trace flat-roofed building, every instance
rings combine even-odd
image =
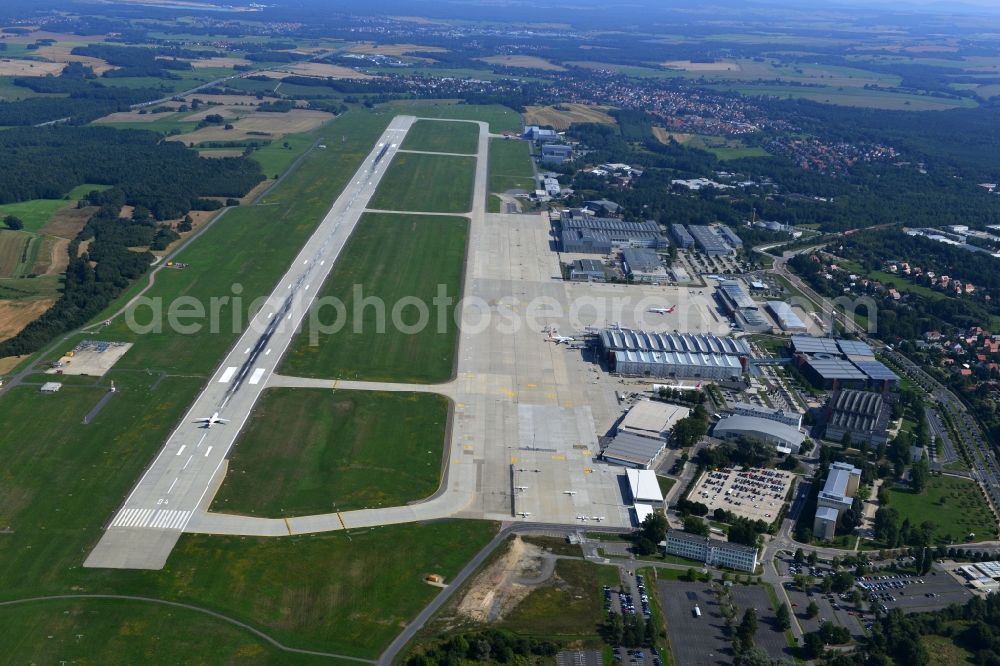
[[[671,233],[678,247],[682,249],[687,249],[694,245],[694,239],[684,226],[683,224],[675,223],[671,225]]]
[[[605,329],[599,336],[600,344],[612,372],[628,376],[641,376],[665,378],[695,378],[725,380],[738,378],[745,372],[750,353],[745,341],[709,335],[673,334],[638,331],[627,329]]]
[[[727,226],[723,225],[717,227],[719,234],[731,248],[743,248],[743,240],[736,234],[734,230]]]
[[[670,276],[659,257],[654,250],[647,248],[624,248],[621,253],[622,267],[625,274],[631,280],[638,283],[663,284],[670,281]]]
[[[631,407],[617,427],[617,432],[626,432],[641,436],[659,440],[667,441],[675,424],[690,415],[691,411],[689,408],[664,402],[649,400],[641,400]]]
[[[789,412],[779,409],[771,408],[745,403],[736,403],[732,409],[733,414],[767,419],[793,427],[797,429],[801,428],[802,422],[802,415],[795,412]]]
[[[791,335],[790,346],[795,356],[797,366],[815,386],[830,390],[847,388],[862,389],[866,388],[886,392],[898,386],[899,378],[893,371],[876,359],[870,347],[863,341],[815,337],[804,335]]]
[[[572,160],[573,156],[573,150],[571,146],[562,144],[552,143],[544,143],[541,147],[539,156],[539,160],[543,163],[550,164],[560,164]]]
[[[607,272],[603,263],[598,260],[585,258],[574,260],[569,269],[569,276],[571,281],[594,282],[605,282],[607,278]]]
[[[819,493],[817,501],[817,509],[813,529],[814,536],[823,539],[832,539],[835,535],[836,526],[840,513],[851,508],[860,480],[861,470],[845,462],[836,462],[831,465],[823,488]]]
[[[724,241],[722,237],[718,234],[709,226],[697,225],[688,225],[688,230],[699,250],[709,256],[724,256],[732,253],[733,248]]]
[[[563,211],[560,217],[560,244],[563,252],[573,252],[609,254],[613,248],[638,247],[656,249],[666,248],[668,242],[655,221],[627,221],[615,218],[596,217],[579,209]]]
[[[672,529],[667,531],[666,540],[666,553],[702,562],[711,565],[747,572],[754,572],[758,564],[758,548],[687,533],[679,530]]]
[[[626,475],[633,503],[649,503],[662,504],[664,499],[660,489],[658,480],[654,471],[647,469],[626,469]]]
[[[781,330],[787,333],[806,333],[808,329],[806,325],[789,304],[783,301],[773,301],[767,301],[767,309],[770,311]]]
[[[649,469],[664,450],[666,445],[665,440],[646,437],[628,432],[618,432],[602,453],[602,458],[608,463],[643,469]]]

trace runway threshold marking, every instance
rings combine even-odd
[[[256,368],[253,372],[249,380],[249,384],[254,385],[258,384],[266,371],[264,368]]]
[[[235,374],[237,370],[237,366],[231,366],[226,368],[226,369],[220,377],[219,383],[226,383],[230,381]]]
[[[340,512],[337,512],[337,516],[342,528],[346,530],[347,528],[345,523]]]

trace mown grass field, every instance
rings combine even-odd
[[[434,120],[417,120],[409,130],[401,148],[407,150],[432,152],[459,153],[469,155],[475,155],[477,151],[479,131],[479,125],[467,122],[450,122]]]
[[[456,521],[396,526],[355,532],[270,540],[184,535],[162,571],[91,570],[80,567],[107,523],[238,333],[227,330],[184,335],[167,331],[140,336],[118,321],[100,337],[133,341],[135,345],[97,386],[69,383],[55,395],[42,395],[34,385],[19,386],[0,398],[0,457],[0,529],[10,529],[0,537],[0,601],[59,594],[116,593],[179,600],[236,617],[290,645],[374,658],[405,623],[439,591],[422,582],[422,573],[437,572],[449,578],[496,533],[495,523]],[[220,220],[183,253],[187,269],[161,272],[150,294],[168,300],[185,293],[202,298],[231,294],[230,286],[238,281],[243,288],[243,311],[252,299],[270,289],[390,119],[390,113],[356,111],[329,124],[330,150],[312,152],[295,172],[265,199],[270,205],[242,208]],[[217,630],[206,663],[234,661],[247,639]],[[78,614],[70,631],[111,640],[116,623]],[[18,643],[16,654],[26,662],[47,662],[47,646]],[[81,420],[105,393],[112,379],[119,391],[88,426]],[[152,632],[146,632],[129,649],[169,655]],[[3,632],[0,647],[12,646],[11,632]],[[222,307],[223,320],[229,321],[234,305]]]
[[[331,659],[283,652],[242,628],[193,610],[167,607],[149,602],[118,600],[93,599],[89,600],[53,600],[0,608],[0,621],[6,629],[0,637],[0,649],[10,663],[184,663],[197,654],[206,664],[210,661],[225,662],[239,655],[240,664],[288,663],[293,664],[329,664]]]
[[[519,134],[522,129],[521,116],[509,107],[498,105],[482,105],[449,103],[441,100],[408,100],[389,103],[379,108],[393,114],[407,114],[427,118],[456,119],[485,121],[489,123],[491,132],[496,133],[510,132]],[[477,73],[482,70],[469,70]]]
[[[916,527],[928,520],[934,524],[933,538],[936,543],[954,543],[992,540],[996,538],[996,525],[975,483],[969,479],[947,476],[931,476],[923,493],[916,494],[906,489],[889,489],[889,506],[897,511],[901,522],[907,519]],[[971,538],[965,538],[972,533],[976,535]]]
[[[182,601],[234,616],[292,645],[374,658],[400,627],[439,591],[421,581],[423,573],[434,572],[450,577],[491,538],[496,528],[492,523],[465,521],[407,525],[354,532],[267,540],[184,535],[162,571],[85,570],[80,565],[101,535],[101,530],[183,412],[202,380],[189,377],[166,377],[114,370],[96,386],[66,385],[57,395],[43,395],[33,386],[18,387],[0,399],[0,453],[7,462],[0,471],[0,526],[12,530],[0,539],[0,601],[46,595],[104,593],[138,595]],[[232,636],[216,627],[208,661],[217,663],[233,657],[247,639],[241,634]],[[72,631],[108,640],[106,619],[77,616]],[[90,425],[82,426],[81,419],[100,398],[113,378],[119,391]],[[47,655],[48,646],[16,643],[12,632],[6,631],[0,641],[37,661]],[[156,650],[155,632],[142,633],[130,650]],[[149,612],[165,623],[173,611]]]
[[[387,210],[447,213],[467,213],[471,207],[476,158],[406,153],[397,153],[390,164],[369,204],[369,208]]]
[[[320,292],[319,297],[335,297],[344,303],[344,318],[339,331],[328,333],[307,326],[293,342],[279,369],[283,375],[426,383],[446,382],[452,375],[457,334],[453,303],[460,299],[469,221],[461,216],[414,216],[368,213],[363,216]],[[410,333],[407,328],[418,324],[421,317],[415,306],[399,309],[398,319],[405,327],[393,325],[392,309],[405,298],[416,298],[427,306],[427,325]],[[332,306],[317,311],[318,322],[332,328],[339,317]],[[384,303],[381,328],[379,309],[373,305],[360,308],[361,299],[377,296]],[[440,309],[433,303],[440,285],[452,304]]]
[[[227,476],[212,506],[212,511],[273,516],[290,516],[399,505],[428,497],[438,489],[448,412],[447,399],[436,394],[362,391],[333,391],[322,389],[268,389],[258,403],[231,456]]]
[[[488,189],[490,193],[502,193],[512,189],[519,189],[531,192],[536,188],[533,173],[530,152],[530,146],[529,142],[504,139],[491,139],[489,147],[488,170]]]

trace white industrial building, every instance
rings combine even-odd
[[[754,572],[758,564],[758,548],[687,533],[679,530],[668,530],[666,537],[666,553],[703,562],[710,565],[724,567],[740,571]]]
[[[692,378],[726,380],[738,378],[745,372],[750,353],[745,342],[737,339],[706,335],[673,334],[636,331],[628,329],[606,329],[600,333],[600,343],[612,372],[627,376],[642,376],[668,378]]]
[[[655,472],[645,469],[627,469],[626,474],[633,503],[662,504],[664,499]]]
[[[807,332],[807,326],[795,312],[789,304],[783,301],[767,301],[767,309],[770,311],[781,330],[785,332],[799,334]]]
[[[665,441],[669,439],[671,431],[676,423],[690,415],[691,411],[689,408],[668,403],[650,400],[641,400],[630,409],[618,426],[617,431],[631,433],[636,435]]]
[[[823,488],[818,495],[817,509],[813,529],[814,536],[821,539],[830,539],[834,537],[836,526],[840,513],[851,508],[860,480],[861,470],[845,462],[837,462],[832,464]]]
[[[789,412],[779,409],[765,407],[747,403],[736,403],[732,409],[733,414],[761,418],[770,420],[800,429],[802,424],[802,415],[795,412]]]
[[[725,417],[718,421],[713,431],[713,436],[720,439],[728,439],[743,438],[768,444],[774,445],[779,453],[798,453],[806,436],[802,431],[789,425],[765,418],[737,414],[732,416]]]

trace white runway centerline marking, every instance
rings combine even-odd
[[[205,454],[204,455],[206,458],[209,455],[213,447],[211,446],[209,446],[206,450]]]
[[[235,374],[237,370],[237,366],[230,366],[225,370],[218,381],[221,383],[226,383],[230,381]]]
[[[189,456],[189,457],[185,463],[182,469],[182,470],[187,468],[193,458],[193,454]]]
[[[179,477],[175,477],[175,478],[168,489],[167,494],[170,494],[175,486],[179,479]]]
[[[265,352],[265,356],[269,355],[271,353],[271,349],[269,347]]]
[[[186,445],[181,445],[176,455],[179,456],[182,454],[186,447]]]
[[[256,368],[253,372],[249,380],[249,384],[254,385],[258,384],[266,371],[264,368]]]

